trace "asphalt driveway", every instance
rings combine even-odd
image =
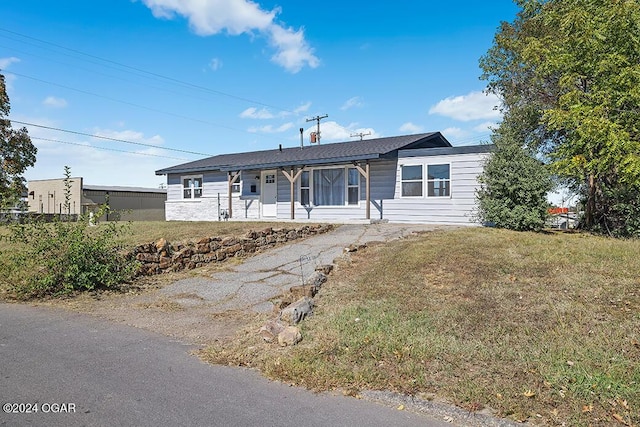
[[[228,271],[215,273],[210,277],[197,277],[180,280],[164,288],[163,294],[185,305],[207,305],[212,312],[224,312],[229,310],[248,309],[258,312],[268,312],[274,309],[270,299],[287,292],[291,286],[301,284],[305,277],[309,277],[317,266],[332,263],[338,257],[342,255],[345,248],[351,245],[360,245],[376,241],[382,242],[405,237],[417,231],[424,231],[447,227],[443,226],[382,223],[378,224],[345,224],[328,233],[319,235],[278,247],[250,257]],[[180,299],[180,295],[198,296]]]

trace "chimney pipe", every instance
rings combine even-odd
[[[282,152],[282,144],[279,144],[279,151]]]
[[[300,148],[302,149],[304,145],[303,142],[303,133],[304,129],[302,128],[299,129],[300,133]]]

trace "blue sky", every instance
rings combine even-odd
[[[518,9],[511,0],[430,2],[417,0],[326,2],[221,0],[62,0],[55,2],[36,0],[1,0],[0,5],[0,70],[6,76],[14,128],[26,125],[38,149],[37,164],[24,175],[28,179],[61,178],[65,164],[88,184],[158,187],[164,178],[154,175],[155,170],[211,155],[300,145],[300,128],[304,128],[305,144],[316,124],[308,118],[329,115],[321,121],[321,143],[357,140],[361,132],[367,138],[440,131],[455,145],[473,145],[489,139],[489,127],[500,121],[496,98],[484,95],[478,60],[489,49],[500,21],[512,21]]]

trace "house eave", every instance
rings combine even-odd
[[[277,162],[257,164],[242,166],[232,165],[220,167],[220,170],[225,171],[260,170],[275,169],[286,167],[297,166],[324,165],[328,165],[340,163],[350,163],[355,161],[372,160],[377,159],[381,156],[378,154],[372,155],[368,155],[327,158],[323,159],[305,160],[295,160],[283,162]]]
[[[416,149],[398,150],[398,157],[422,157],[431,156],[454,155],[467,154],[488,153],[494,150],[494,144],[480,144],[482,145],[465,146],[443,147],[420,149]]]
[[[200,173],[214,171],[220,171],[224,172],[250,170],[264,170],[295,166],[326,165],[341,163],[350,163],[356,161],[373,160],[381,158],[380,154],[369,154],[357,156],[346,156],[329,158],[306,160],[295,160],[280,162],[263,163],[246,165],[218,165],[214,167],[184,168],[178,169],[172,168],[159,170],[155,172],[156,175],[179,174],[187,174]]]

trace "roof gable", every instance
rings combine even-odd
[[[223,171],[276,168],[286,166],[295,166],[376,159],[381,158],[396,157],[398,150],[450,147],[452,145],[438,132],[355,141],[298,147],[240,153],[223,154],[155,171],[157,176],[172,173],[191,173],[218,170]]]

